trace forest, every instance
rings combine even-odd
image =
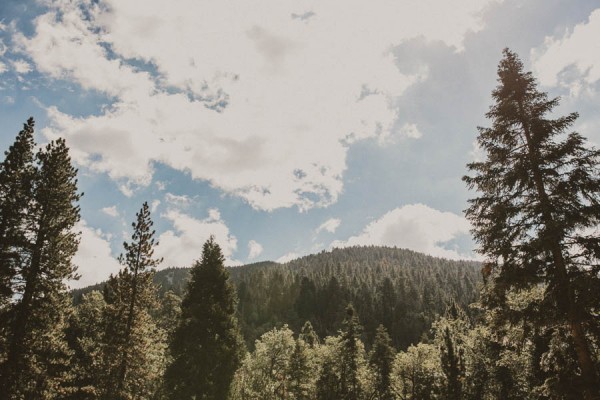
[[[479,128],[478,144],[486,156],[469,164],[463,181],[473,194],[465,211],[483,262],[449,261],[398,248],[354,247],[325,251],[283,264],[268,262],[228,268],[220,246],[212,236],[204,244],[194,265],[164,269],[154,251],[157,245],[149,204],[143,203],[132,224],[130,240],[123,243],[120,272],[95,286],[70,292],[66,282],[78,275],[72,260],[80,241],[74,227],[80,218],[77,173],[63,138],[38,147],[34,140],[34,119],[28,119],[0,164],[0,395],[1,399],[283,399],[403,400],[408,399],[600,399],[600,300],[600,238],[596,232],[600,218],[600,152],[571,128],[578,116],[574,113],[551,120],[549,115],[560,102],[538,90],[536,81],[514,52],[506,49],[498,67],[498,85],[491,94],[494,102],[486,115],[491,126]]]

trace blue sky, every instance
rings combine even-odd
[[[0,146],[6,150],[29,115],[36,119],[38,143],[65,136],[78,169],[82,198],[81,245],[75,260],[82,278],[72,286],[82,286],[104,279],[119,268],[116,259],[130,233],[130,224],[143,201],[151,203],[164,266],[187,266],[200,256],[201,244],[214,233],[230,265],[267,260],[283,261],[334,247],[371,244],[397,246],[452,259],[476,257],[463,211],[470,195],[461,181],[467,162],[482,156],[474,146],[477,126],[487,125],[484,115],[491,103],[490,93],[496,84],[496,68],[504,46],[516,51],[538,79],[542,89],[563,99],[557,113],[580,112],[576,128],[594,144],[600,140],[598,101],[600,74],[600,4],[593,1],[519,0],[401,1],[325,1],[237,0],[229,2],[187,1],[83,0],[27,1],[5,0],[0,3]]]

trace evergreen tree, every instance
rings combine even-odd
[[[34,119],[30,117],[18,134],[13,145],[5,153],[5,159],[0,165],[0,326],[6,327],[8,322],[3,314],[7,311],[15,290],[14,286],[16,277],[24,260],[24,247],[27,242],[24,223],[26,211],[31,202],[33,177],[34,145],[33,135],[34,131]],[[0,355],[4,353],[0,346]]]
[[[195,263],[191,272],[191,279],[181,306],[181,318],[170,345],[173,360],[166,370],[165,381],[172,398],[178,400],[195,399],[208,399],[221,400],[227,398],[233,377],[240,364],[243,352],[243,340],[239,332],[236,316],[236,297],[234,288],[229,279],[229,274],[224,265],[224,259],[221,249],[212,236],[204,245],[201,260]]]
[[[101,372],[104,336],[104,323],[103,319],[106,311],[106,303],[101,292],[93,291],[82,296],[82,300],[71,317],[67,335],[70,347],[74,352],[72,360],[72,375],[70,379],[70,384],[74,389],[68,399],[99,399],[101,394],[102,376]]]
[[[312,325],[310,321],[306,321],[301,330],[299,335],[299,339],[303,340],[309,347],[313,348],[319,344],[319,338],[314,330]]]
[[[70,305],[66,284],[67,280],[76,278],[75,267],[71,261],[78,247],[78,234],[73,231],[73,227],[79,220],[79,208],[76,204],[81,196],[77,191],[76,169],[72,165],[64,139],[57,139],[38,151],[32,171],[31,193],[26,183],[20,199],[27,205],[19,226],[9,235],[26,241],[20,245],[8,244],[22,253],[18,256],[17,274],[12,281],[12,295],[15,300],[8,311],[9,317],[6,326],[6,356],[0,367],[0,392],[7,398],[14,399],[29,398],[36,399],[59,398],[66,393],[65,384],[70,355],[65,338],[65,321]],[[22,153],[24,166],[28,164],[26,153],[30,147],[33,121],[29,120],[24,130],[21,144],[24,149]],[[19,223],[17,216],[8,223]]]
[[[375,393],[373,398],[379,400],[393,400],[394,398],[391,386],[391,376],[393,364],[395,356],[395,351],[393,347],[388,333],[384,326],[380,325],[377,330],[375,340],[371,354],[370,360],[370,364],[375,376]]]
[[[446,325],[443,336],[444,342],[440,350],[442,370],[446,378],[446,383],[445,398],[449,400],[462,400],[462,382],[464,378],[464,367],[462,355],[462,349],[458,349],[455,344],[451,335],[449,327]]]
[[[125,253],[120,256],[119,260],[124,267],[116,276],[111,276],[104,290],[105,299],[107,303],[105,321],[105,348],[103,358],[105,377],[103,385],[103,394],[104,398],[113,400],[117,399],[144,398],[150,397],[157,389],[157,382],[162,373],[162,332],[157,328],[148,311],[157,305],[155,289],[152,280],[155,269],[163,259],[154,258],[154,249],[157,244],[154,238],[155,232],[152,228],[149,206],[146,201],[136,216],[136,222],[132,223],[133,231],[131,242],[124,242]]]
[[[341,335],[341,357],[340,362],[341,366],[340,377],[340,388],[343,400],[358,400],[362,393],[359,377],[359,339],[361,332],[361,327],[357,316],[353,307],[350,303],[346,309],[346,315],[343,324],[344,328]]]
[[[322,366],[321,371],[317,383],[317,400],[328,400],[340,398],[341,393],[339,378],[336,373],[335,359],[327,357]]]
[[[308,400],[311,398],[312,390],[312,369],[310,363],[310,357],[308,351],[307,344],[302,339],[298,338],[295,343],[294,351],[291,356],[288,375],[289,377],[289,393],[294,400]]]
[[[467,166],[474,175],[463,177],[468,186],[481,192],[480,197],[472,199],[466,213],[474,228],[473,232],[481,253],[487,257],[485,270],[494,287],[486,299],[488,307],[496,307],[501,314],[508,294],[537,285],[545,285],[539,324],[562,324],[568,327],[573,339],[586,400],[598,398],[600,385],[596,368],[596,360],[586,334],[597,322],[600,286],[600,237],[589,233],[600,221],[600,175],[598,171],[599,151],[586,146],[585,139],[577,133],[568,131],[578,116],[574,113],[551,120],[547,116],[559,103],[559,99],[549,99],[545,93],[538,91],[535,80],[530,72],[524,72],[522,63],[516,54],[506,49],[498,68],[499,84],[492,94],[495,101],[486,116],[493,121],[491,128],[479,128],[478,144],[488,154],[484,161],[471,163]],[[505,315],[511,318],[536,319],[532,309],[520,315]]]

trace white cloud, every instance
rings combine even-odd
[[[153,214],[161,203],[161,201],[157,199],[152,201],[150,209]]]
[[[295,259],[299,258],[301,256],[297,253],[293,252],[290,252],[280,257],[275,261],[278,263],[286,263]]]
[[[165,201],[170,205],[175,206],[179,208],[183,208],[188,206],[191,204],[191,200],[189,196],[185,195],[175,195],[171,193],[166,193],[165,196]]]
[[[248,243],[248,247],[249,253],[247,257],[250,260],[252,260],[259,256],[263,251],[263,246],[259,243],[251,239]]]
[[[105,207],[101,209],[102,212],[107,215],[113,217],[117,217],[119,214],[115,206],[114,205],[110,207]]]
[[[422,137],[422,134],[418,129],[416,124],[406,123],[401,127],[400,132],[401,137],[405,137],[413,139],[417,139]]]
[[[14,60],[13,62],[12,60],[12,65],[16,72],[20,74],[26,74],[32,71],[32,67],[29,63],[24,60]]]
[[[547,37],[543,45],[536,49],[532,50],[531,55],[533,63],[533,71],[543,85],[568,87],[573,95],[577,95],[582,90],[600,80],[600,33],[600,7],[591,13],[587,22],[576,25],[572,31],[566,32],[562,38]]]
[[[47,109],[51,126],[43,131],[48,137],[67,136],[75,161],[92,170],[110,175],[128,196],[136,187],[151,184],[153,162],[161,162],[177,170],[189,172],[193,178],[209,181],[216,188],[244,199],[255,208],[269,210],[297,205],[300,209],[333,204],[342,191],[348,143],[365,138],[384,138],[389,135],[397,116],[392,100],[414,83],[426,78],[425,71],[406,76],[397,69],[391,50],[407,39],[419,36],[443,42],[460,52],[466,32],[482,29],[478,13],[493,0],[429,1],[410,2],[383,0],[372,2],[340,0],[322,2],[266,0],[260,3],[242,1],[202,3],[192,0],[174,2],[146,1],[142,8],[136,0],[107,0],[102,7],[80,1],[52,3],[55,8],[35,20],[35,34],[29,38],[18,34],[15,39],[41,72],[55,78],[66,79],[113,97],[114,101],[95,116],[73,117],[54,108]],[[152,64],[158,72],[157,77],[129,64],[129,59]],[[78,3],[82,2],[92,9],[84,18]],[[406,134],[417,135],[416,127],[407,126]],[[303,20],[292,15],[312,15]]]
[[[8,68],[5,63],[1,62],[0,63],[0,74],[1,74],[7,71],[8,69]]]
[[[466,219],[461,216],[448,212],[442,212],[422,204],[413,204],[401,207],[388,212],[380,218],[367,225],[359,235],[351,237],[345,241],[334,241],[330,247],[345,247],[359,245],[375,245],[394,246],[405,248],[435,256],[453,259],[462,259],[473,258],[472,254],[463,254],[458,248],[451,249],[443,245],[461,236],[469,233],[470,225]]]
[[[81,276],[80,280],[68,282],[71,288],[79,288],[94,284],[108,279],[109,275],[117,273],[121,267],[117,260],[113,257],[109,241],[110,237],[102,232],[101,230],[92,228],[82,219],[75,227],[75,231],[81,231],[81,238],[78,250],[73,259],[73,263],[79,267],[77,271]]]
[[[317,234],[324,230],[330,233],[334,233],[340,225],[341,224],[341,220],[336,218],[330,218],[318,227],[315,231]]]
[[[232,254],[237,250],[237,239],[229,233],[229,229],[225,223],[220,217],[218,210],[209,210],[209,216],[205,219],[197,219],[174,209],[170,209],[160,216],[171,223],[172,229],[164,232],[158,237],[159,244],[156,251],[157,256],[164,257],[163,266],[177,266],[182,267],[191,266],[194,261],[200,259],[203,245],[210,236],[214,235],[217,242],[221,248],[228,266],[239,265],[239,261],[232,259]]]

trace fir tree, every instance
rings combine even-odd
[[[458,349],[453,340],[448,326],[446,326],[443,335],[444,343],[440,350],[442,370],[446,378],[446,383],[445,398],[449,400],[462,400],[462,382],[464,378],[464,367],[462,355],[462,349]]]
[[[0,368],[0,393],[10,399],[33,398],[38,399],[59,398],[66,393],[65,384],[70,355],[65,338],[65,318],[70,306],[70,302],[65,281],[76,278],[76,267],[70,262],[78,247],[78,234],[72,229],[79,220],[79,208],[76,204],[81,196],[77,191],[76,169],[72,166],[65,140],[57,139],[41,149],[36,155],[32,179],[31,195],[22,195],[27,207],[21,226],[26,242],[19,246],[23,254],[19,261],[17,276],[13,281],[13,297],[17,299],[9,310],[10,318],[7,325],[6,357]],[[24,130],[24,143],[31,143],[29,137],[34,124],[31,119]],[[23,146],[28,149],[29,144]]]
[[[393,347],[388,333],[384,326],[380,325],[377,330],[370,359],[370,364],[375,376],[375,393],[373,398],[379,400],[393,400],[394,397],[391,386],[391,376],[393,364],[395,356],[395,351]]]
[[[26,211],[31,202],[34,166],[33,138],[34,128],[33,118],[29,118],[23,128],[18,134],[13,145],[5,153],[5,159],[0,165],[0,326],[6,327],[8,321],[2,315],[6,312],[15,290],[13,286],[23,261],[26,239],[24,222]],[[0,354],[4,353],[0,346]]]
[[[323,364],[317,383],[317,400],[328,400],[340,398],[341,395],[339,378],[336,373],[336,369],[335,360],[331,358],[326,358]]]
[[[289,393],[292,399],[299,400],[307,400],[311,398],[312,387],[311,376],[312,378],[310,362],[307,346],[307,344],[300,338],[295,341],[294,351],[291,356],[288,375],[289,377]]]
[[[299,335],[299,339],[303,340],[309,347],[313,348],[318,345],[320,341],[318,336],[314,330],[312,325],[310,321],[306,321],[301,330]]]
[[[340,362],[341,366],[340,377],[340,388],[343,399],[350,400],[357,400],[360,398],[362,391],[359,378],[359,339],[361,332],[361,327],[357,316],[353,307],[350,303],[346,309],[346,315],[343,324],[344,328],[341,335],[341,357]]]
[[[101,394],[102,378],[101,370],[104,335],[104,323],[103,319],[106,311],[106,303],[101,293],[96,290],[83,295],[80,303],[71,317],[67,335],[70,347],[73,351],[72,366],[70,384],[74,389],[68,399],[99,399]]]
[[[124,267],[117,276],[111,276],[104,290],[105,299],[107,303],[105,321],[105,347],[103,360],[106,377],[103,384],[103,396],[107,399],[149,398],[157,389],[157,381],[161,375],[162,361],[162,335],[148,312],[158,304],[152,279],[155,269],[163,259],[154,258],[154,249],[157,244],[154,238],[155,233],[148,205],[146,201],[136,216],[136,222],[132,223],[133,231],[131,242],[124,242],[125,253],[120,256],[119,260]]]
[[[219,400],[227,398],[233,377],[240,364],[243,352],[243,340],[240,334],[236,317],[236,297],[234,288],[229,279],[229,274],[224,265],[224,259],[221,249],[212,236],[204,245],[201,260],[195,263],[191,272],[191,279],[181,306],[181,318],[170,345],[173,360],[166,370],[165,382],[172,398],[178,400],[195,399],[210,399]]]
[[[598,171],[599,151],[586,146],[586,140],[577,133],[568,131],[578,116],[574,113],[551,120],[547,116],[559,103],[559,98],[549,99],[545,93],[538,91],[535,80],[530,72],[524,72],[522,63],[516,54],[506,49],[498,68],[499,84],[492,94],[495,102],[486,115],[492,122],[491,128],[479,128],[478,144],[488,154],[484,161],[471,163],[467,166],[473,175],[464,178],[469,188],[478,190],[482,195],[471,200],[466,213],[474,228],[473,232],[481,253],[487,257],[485,270],[494,287],[487,298],[487,305],[503,311],[507,293],[542,284],[546,288],[540,311],[540,324],[563,324],[569,328],[574,344],[581,373],[581,384],[586,399],[599,398],[600,383],[596,369],[596,361],[585,332],[597,324],[598,294],[600,290],[600,237],[589,233],[600,221],[600,175]],[[512,318],[536,319],[536,315],[528,308],[522,315],[505,315]]]

